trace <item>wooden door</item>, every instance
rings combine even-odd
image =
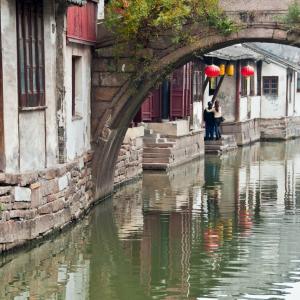
[[[155,89],[152,93],[152,113],[151,117],[152,121],[160,121],[161,119],[161,96],[162,94],[161,87],[157,89]]]
[[[184,91],[185,71],[185,67],[182,67],[182,68],[175,70],[172,75],[170,93],[170,115],[171,119],[182,118],[185,114],[184,109],[185,111],[184,97]]]

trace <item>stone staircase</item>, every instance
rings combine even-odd
[[[216,154],[220,155],[229,151],[237,149],[237,144],[234,135],[222,135],[222,138],[219,140],[205,141],[205,153],[208,154]]]
[[[168,169],[170,165],[173,162],[174,158],[172,154],[172,150],[175,146],[176,142],[174,138],[166,137],[159,134],[155,133],[151,130],[145,130],[145,136],[143,140],[144,144],[143,153],[143,169],[149,169],[164,170]]]

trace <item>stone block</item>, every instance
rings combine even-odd
[[[65,205],[65,199],[63,198],[59,198],[59,199],[51,203],[52,205],[52,209],[53,213],[57,212],[63,209],[64,209]]]
[[[42,185],[38,182],[36,182],[30,185],[30,189],[33,190],[38,188]]]
[[[43,179],[50,180],[56,178],[57,174],[57,168],[49,168],[44,170],[40,172],[39,171],[39,176]]]
[[[17,210],[22,209],[29,209],[31,205],[31,203],[30,202],[26,202],[22,201],[23,202],[13,202],[12,210],[13,209]]]
[[[52,203],[54,202],[49,202],[51,203],[48,203],[38,208],[38,214],[40,215],[51,214],[53,211],[53,207]]]
[[[10,219],[31,219],[35,217],[36,215],[36,211],[30,210],[11,210],[10,213]]]
[[[47,201],[46,197],[43,197],[40,188],[36,188],[38,189],[33,189],[31,192],[31,208],[36,208],[41,206],[45,204]]]
[[[53,216],[52,214],[48,214],[46,215],[40,216],[31,221],[31,238],[35,238],[40,235],[48,231],[53,228],[54,224]]]
[[[99,82],[98,80],[98,85],[102,86],[111,87],[119,87],[123,85],[129,77],[129,75],[125,73],[107,73],[101,72],[103,73],[99,73],[99,78],[98,76]]]
[[[11,190],[11,186],[1,186],[0,189],[0,196],[4,195],[9,194]]]
[[[14,190],[13,195],[14,193],[14,198],[16,202],[30,202],[31,200],[31,190],[30,188],[20,187],[15,187]]]
[[[81,156],[78,160],[78,166],[81,171],[84,167],[84,158],[82,157]]]
[[[24,173],[19,175],[19,183],[22,187],[23,186],[29,185],[37,181],[38,179],[38,172],[33,172],[29,173]]]
[[[112,87],[96,87],[98,88],[94,88],[94,97],[95,101],[112,101],[113,98],[117,93],[119,89],[120,88]]]
[[[62,191],[67,188],[69,183],[67,175],[65,175],[63,176],[58,179],[58,183],[59,191]]]
[[[57,193],[59,190],[58,181],[56,178],[51,180],[45,181],[41,184],[42,196],[46,196],[48,195]]]

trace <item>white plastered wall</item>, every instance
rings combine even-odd
[[[17,38],[12,38],[16,33],[16,2],[8,0],[1,0],[1,28],[2,50],[3,78],[4,126],[5,147],[6,167],[6,171],[11,172],[17,171],[19,167],[19,146],[18,123],[18,89],[17,66]]]
[[[295,96],[294,111],[294,115],[296,116],[300,116],[300,92],[297,91],[297,80],[295,80]],[[297,78],[297,73],[295,75],[296,77],[294,78]]]
[[[67,160],[72,160],[76,157],[81,155],[85,152],[90,149],[90,123],[91,113],[90,106],[91,84],[91,47],[87,45],[83,45],[74,43],[68,43],[66,49],[66,59],[65,70],[66,78],[65,82],[66,90],[65,100],[66,110],[66,138]],[[76,100],[76,116],[72,117],[72,56],[80,57],[81,63],[81,74],[78,74],[81,80],[79,89],[81,91]]]
[[[56,48],[54,10],[54,2],[44,0],[44,4],[45,70],[45,87],[46,103],[47,109],[36,111],[19,112],[18,85],[17,44],[16,11],[16,1],[1,0],[1,25],[3,72],[4,125],[5,145],[6,167],[5,172],[19,172],[35,170],[51,166],[56,163],[57,141],[56,118],[55,89],[55,66]]]
[[[272,118],[281,117],[285,116],[286,112],[286,82],[287,70],[283,67],[272,63],[270,64],[264,62],[262,69],[262,85],[263,83],[263,76],[278,76],[278,96],[273,97],[271,96],[264,95],[262,87],[261,106],[261,118]]]

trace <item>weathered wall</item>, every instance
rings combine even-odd
[[[66,136],[66,149],[67,161],[70,161],[79,156],[90,149],[90,119],[91,113],[90,109],[91,81],[91,48],[92,47],[73,43],[68,43],[66,49],[65,72],[65,86],[66,90],[65,99]],[[75,76],[77,80],[76,85],[76,91],[75,110],[76,114],[72,117],[72,56],[77,56],[79,66]]]
[[[3,0],[1,3],[1,27],[3,70],[3,87],[4,109],[4,125],[6,168],[7,172],[27,171],[52,165],[56,163],[57,145],[56,123],[55,82],[55,67],[56,45],[55,41],[56,33],[53,29],[55,24],[54,15],[54,1],[44,1],[44,9],[45,61],[46,70],[45,75],[46,103],[47,109],[44,108],[39,111],[19,111],[18,88],[17,42],[16,19],[16,2]]]
[[[18,89],[17,66],[17,42],[16,38],[11,38],[12,36],[16,36],[16,13],[15,9],[16,5],[16,1],[5,0],[1,0],[1,28],[2,50],[3,78],[4,119],[5,154],[6,160],[6,170],[10,172],[17,171],[19,167],[18,158],[19,158],[18,135]]]
[[[265,76],[279,76],[278,83],[279,83],[278,90],[278,96],[274,96],[264,95],[262,90],[261,103],[261,118],[272,118],[281,117],[286,115],[286,79],[287,73],[286,69],[281,66],[274,64],[268,64],[264,62],[262,69],[262,78]]]
[[[229,77],[230,76],[225,76],[217,98],[217,100],[219,100],[222,107],[222,112],[226,120],[230,122],[235,120],[235,114],[236,104],[235,106],[236,98],[236,78],[235,76]]]
[[[132,128],[128,128],[127,132],[124,139],[118,156],[117,161],[115,168],[114,183],[115,185],[119,185],[126,182],[138,177],[142,174],[143,170],[142,162],[143,156],[143,145],[144,127],[140,127]]]
[[[91,167],[92,153],[87,153],[75,161],[70,163],[28,173],[16,174],[0,174],[0,180],[1,184],[0,191],[0,252],[19,246],[31,240],[38,239],[54,231],[62,228],[73,220],[77,219],[91,206],[94,201],[93,187],[91,171]]]
[[[300,117],[284,117],[280,118],[261,119],[260,124],[261,138],[264,139],[269,140],[276,139],[283,140],[295,137],[299,137],[300,135]]]
[[[261,136],[259,123],[259,119],[252,119],[247,121],[239,122],[228,122],[222,123],[221,128],[222,134],[234,135],[237,143],[239,146],[251,143],[259,140]]]

